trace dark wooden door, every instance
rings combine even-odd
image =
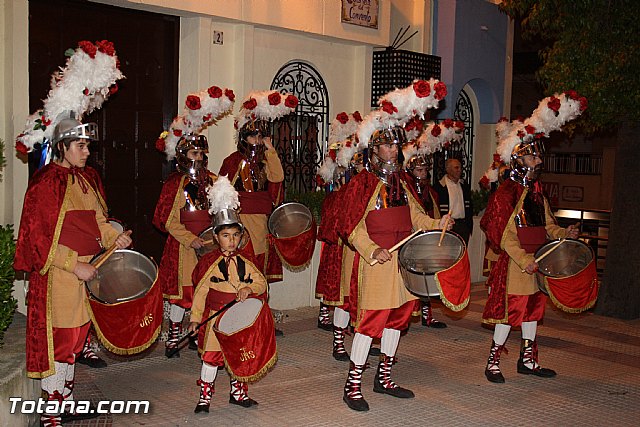
[[[92,145],[89,164],[97,169],[103,178],[111,216],[120,220],[132,231],[135,249],[159,261],[165,239],[151,224],[154,208],[169,167],[162,154],[155,150],[154,143],[161,131],[168,127],[176,113],[177,97],[179,32],[179,18],[82,1],[62,0],[29,0],[29,58],[30,110],[34,111],[42,106],[42,100],[48,95],[50,75],[67,61],[63,53],[69,48],[76,48],[79,40],[109,40],[114,43],[125,79],[119,81],[119,91],[108,100],[101,109],[86,117],[85,121],[98,122],[101,141]]]

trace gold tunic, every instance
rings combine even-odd
[[[239,278],[235,262],[230,262],[228,269],[229,280],[215,283],[211,281],[211,277],[223,278],[224,277],[219,268],[219,262],[209,268],[206,273],[197,285],[194,293],[193,304],[191,309],[190,322],[194,322],[198,323],[213,313],[204,313],[207,296],[210,289],[216,290],[220,292],[231,293],[236,293],[242,288],[247,286],[251,288],[253,293],[259,295],[265,292],[267,288],[267,283],[265,278],[255,265],[245,260],[246,270],[245,274],[251,278],[253,282],[249,284],[241,282]],[[220,351],[220,346],[215,334],[212,330],[213,320],[206,327],[204,351]],[[222,258],[220,262],[224,262]]]
[[[524,191],[511,217],[503,234],[501,244],[501,249],[505,250],[509,256],[509,261],[507,275],[507,293],[515,295],[531,295],[539,291],[538,287],[536,274],[523,273],[522,270],[529,264],[535,260],[534,254],[527,253],[521,248],[517,233],[517,229],[514,218],[515,214],[520,211],[525,196],[528,191]],[[550,209],[547,199],[545,198],[544,202],[545,206],[545,227],[548,239],[554,239],[566,237],[566,229],[556,225],[556,221]]]
[[[390,261],[373,265],[372,253],[380,247],[370,239],[368,234],[365,220],[368,214],[374,208],[383,183],[380,181],[369,202],[363,217],[349,237],[349,241],[361,255],[359,268],[358,289],[358,309],[377,310],[397,308],[408,302],[418,298],[409,292],[404,285],[399,269],[397,252],[393,253]],[[406,185],[402,183],[407,194],[413,228],[427,230],[439,228],[439,221],[428,216],[410,192]]]
[[[240,213],[240,218],[251,239],[255,255],[259,255],[267,252],[268,244],[267,239],[268,231],[268,227],[267,223],[268,219],[267,215],[263,214],[244,214]],[[274,149],[268,149],[265,153],[265,171],[268,182],[278,183],[284,181],[284,172],[276,150]]]
[[[84,282],[80,280],[73,272],[78,262],[89,262],[93,256],[78,256],[77,252],[63,245],[58,244],[55,253],[55,257],[49,272],[49,279],[51,286],[52,327],[61,328],[70,328],[82,326],[90,320],[87,308],[87,299]],[[110,224],[107,220],[97,196],[87,183],[88,190],[87,194],[83,193],[78,180],[83,178],[77,176],[73,183],[69,177],[69,188],[62,205],[67,207],[65,212],[76,210],[94,210],[96,214],[96,220],[100,231],[103,247],[109,247],[114,243],[119,233]]]

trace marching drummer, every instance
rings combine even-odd
[[[398,151],[405,138],[404,129],[396,123],[403,123],[417,113],[424,113],[430,105],[436,105],[445,88],[441,82],[417,82],[405,89],[395,91],[381,99],[382,108],[369,114],[358,127],[359,146],[368,147],[370,171],[363,171],[353,178],[345,189],[344,200],[349,201],[343,220],[339,225],[341,237],[354,246],[358,253],[360,266],[357,280],[360,285],[355,330],[351,351],[349,372],[344,388],[343,400],[349,408],[358,411],[366,411],[370,408],[361,391],[362,377],[370,347],[373,338],[381,338],[381,355],[374,381],[373,391],[401,398],[413,398],[413,392],[396,384],[391,378],[391,371],[402,330],[407,328],[412,314],[418,309],[417,298],[405,288],[398,267],[398,257],[389,251],[392,246],[410,235],[413,228],[432,229],[441,228],[448,223],[448,214],[439,221],[424,214],[416,200],[416,196],[400,173],[401,166],[398,162]]]
[[[156,143],[156,148],[166,154],[168,160],[176,159],[177,171],[170,175],[164,184],[156,206],[153,221],[154,226],[168,234],[158,272],[158,280],[164,295],[170,304],[169,334],[165,346],[165,354],[168,358],[182,334],[182,325],[185,309],[191,308],[193,293],[191,275],[197,262],[196,250],[204,247],[205,241],[198,235],[210,225],[211,218],[208,212],[209,205],[205,189],[216,180],[216,175],[208,170],[208,142],[206,136],[200,134],[204,129],[232,111],[234,95],[231,90],[212,86],[208,89],[187,96],[184,112],[175,118],[168,132],[163,132]],[[195,340],[190,340],[189,349],[198,349]],[[180,353],[173,352],[178,358]]]
[[[250,237],[258,266],[270,283],[283,280],[282,264],[273,246],[268,239],[268,218],[274,207],[283,201],[283,182],[285,177],[281,162],[271,140],[271,122],[290,113],[296,108],[298,101],[294,95],[281,94],[274,90],[249,93],[236,117],[235,125],[238,130],[237,139],[237,151],[225,158],[219,172],[220,176],[228,176],[231,183],[240,194],[241,220]],[[282,331],[275,331],[280,335]]]
[[[191,313],[189,331],[194,333],[200,322],[233,300],[243,302],[251,295],[266,295],[267,281],[255,264],[253,254],[246,246],[238,251],[244,228],[236,211],[239,205],[237,193],[226,177],[221,176],[210,189],[211,209],[213,214],[214,236],[220,247],[204,255],[199,261],[194,270],[192,279],[196,288]],[[194,412],[209,412],[210,402],[215,390],[214,385],[219,367],[225,366],[225,358],[232,359],[233,355],[223,354],[220,344],[212,330],[213,321],[200,327],[198,340],[202,363],[200,378],[197,383],[200,387],[200,396]],[[248,385],[236,377],[229,367],[231,389],[229,402],[246,408],[259,404],[248,396]],[[266,333],[273,343],[273,356],[267,359],[267,365],[256,368],[258,374],[251,380],[258,380],[275,362],[275,341],[273,330],[262,330],[256,327],[256,333]],[[255,358],[248,359],[245,363],[256,363],[263,355],[257,354]]]
[[[415,155],[405,155],[405,169],[408,173],[407,180],[415,189],[418,196],[418,201],[428,215],[436,219],[441,217],[438,206],[438,196],[436,192],[429,183],[429,171],[431,168],[431,161],[426,156],[417,154]],[[422,325],[427,327],[439,329],[446,328],[446,323],[434,319],[432,305],[428,297],[422,301]]]
[[[538,131],[531,123],[535,123],[547,132],[557,129],[568,120],[577,116],[582,111],[581,102],[562,93],[559,98],[553,97],[558,103],[558,110],[550,111],[550,106],[556,105],[551,98],[543,98],[532,117],[522,122],[513,121],[513,128],[499,140],[497,152],[505,163],[511,165],[510,177],[493,193],[481,222],[482,227],[493,250],[500,254],[490,273],[487,283],[489,287],[489,296],[483,312],[483,323],[496,325],[485,372],[486,379],[494,383],[504,383],[505,379],[498,364],[511,328],[521,326],[522,336],[520,355],[517,365],[517,373],[547,378],[556,377],[556,371],[541,367],[538,361],[538,348],[536,339],[537,325],[543,318],[547,297],[538,288],[536,273],[538,266],[533,254],[549,238],[578,238],[578,228],[572,225],[565,229],[559,226],[551,212],[549,202],[543,191],[539,177],[542,169],[543,142],[541,138],[546,136],[542,131]],[[569,111],[573,116],[559,116],[560,104],[564,115]]]
[[[29,280],[27,342],[27,368],[29,377],[40,378],[43,394],[47,400],[73,400],[75,361],[83,346],[90,327],[90,320],[84,282],[94,278],[98,271],[88,262],[104,248],[113,244],[121,250],[133,242],[127,233],[119,233],[107,222],[102,183],[96,170],[86,165],[89,155],[89,143],[97,139],[98,129],[95,123],[82,124],[72,112],[65,112],[53,121],[53,161],[36,173],[29,184],[24,202],[14,264],[14,269],[30,272]],[[95,417],[99,414],[85,414],[49,413],[41,416],[42,425],[59,425],[60,421],[69,421]],[[42,206],[50,208],[45,213]]]

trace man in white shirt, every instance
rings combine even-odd
[[[471,203],[470,189],[467,185],[463,185],[460,179],[462,172],[462,166],[460,160],[451,158],[446,161],[445,165],[446,175],[442,177],[439,181],[435,183],[434,187],[438,193],[440,208],[440,212],[445,213],[451,211],[451,217],[455,219],[455,223],[452,230],[463,238],[467,245],[473,228],[473,213]]]

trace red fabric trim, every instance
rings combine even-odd
[[[68,247],[77,252],[79,256],[95,255],[101,251],[100,241],[101,235],[96,219],[96,212],[92,210],[72,210],[66,212],[58,243]]]
[[[235,333],[228,335],[214,328],[218,340],[225,358],[225,364],[232,377],[244,382],[256,381],[266,374],[265,368],[272,364],[276,353],[275,328],[272,314],[267,303],[263,300],[263,305],[254,323]],[[219,317],[215,325],[219,323]]]
[[[412,230],[411,215],[409,206],[403,206],[369,211],[365,220],[368,234],[370,239],[379,246],[388,250],[397,243],[410,235]]]
[[[469,301],[471,284],[470,275],[470,266],[466,247],[463,256],[458,262],[448,269],[436,273],[436,277],[441,291],[441,298],[446,299],[451,305],[456,306],[466,305]]]
[[[112,304],[105,304],[89,298],[92,315],[95,322],[99,338],[109,350],[118,354],[134,354],[146,349],[151,342],[155,340],[162,324],[163,316],[163,306],[161,289],[156,281],[144,296],[133,300]]]
[[[194,211],[180,211],[180,223],[184,225],[186,229],[197,236],[208,227],[212,226],[211,225],[211,217],[207,210],[198,210]]]
[[[165,234],[167,232],[165,225],[171,213],[176,196],[184,175],[178,172],[171,173],[163,185],[155,210],[153,220],[153,225]]]
[[[75,363],[75,356],[81,352],[88,334],[91,323],[88,322],[81,326],[73,328],[52,328],[54,348],[54,360],[58,362],[73,364]]]
[[[412,300],[397,308],[380,310],[363,310],[362,316],[356,331],[364,335],[375,338],[381,338],[384,328],[399,330],[403,330],[407,328],[413,312],[420,311],[420,300]]]
[[[593,306],[597,298],[599,285],[596,268],[596,263],[594,258],[589,265],[583,270],[575,275],[564,278],[558,278],[544,277],[545,284],[553,302],[557,307],[565,311],[572,312],[576,312],[583,311]]]
[[[267,191],[250,192],[238,191],[240,206],[240,212],[243,214],[262,214],[269,215],[273,209],[273,204],[271,196]]]
[[[201,354],[201,360],[205,363],[211,366],[220,367],[224,366],[224,357],[222,351],[206,351]],[[201,339],[199,335],[199,342],[204,340],[204,333]]]
[[[521,247],[528,253],[535,253],[539,247],[547,242],[546,232],[546,228],[543,226],[533,226],[531,227],[516,227],[518,239]]]
[[[170,304],[174,304],[186,309],[190,309],[193,303],[194,286],[182,286],[182,299],[169,299],[168,301]]]
[[[312,221],[311,227],[306,231],[296,236],[284,238],[278,238],[270,234],[268,236],[269,241],[277,250],[277,254],[288,267],[293,269],[300,268],[307,265],[314,253],[317,228],[315,221]],[[270,254],[271,257],[276,254]]]

